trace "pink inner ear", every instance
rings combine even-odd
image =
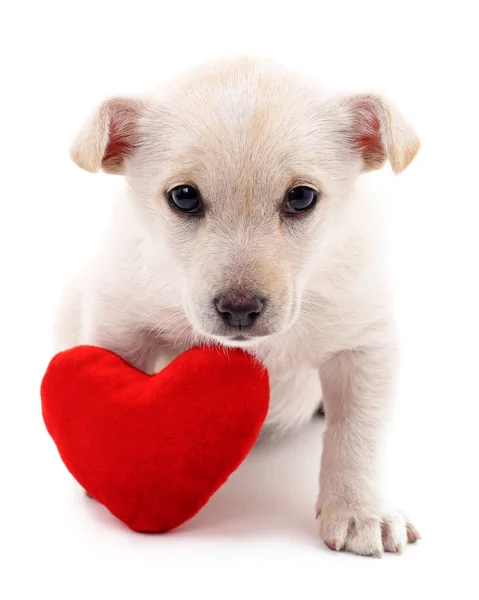
[[[380,125],[378,117],[374,114],[370,114],[363,124],[359,128],[359,138],[357,139],[357,143],[363,154],[366,153],[377,153],[382,152],[382,143],[380,133]]]
[[[115,123],[110,124],[109,140],[103,160],[109,162],[114,160],[119,162],[130,153],[134,146],[129,139],[120,133]]]
[[[140,115],[140,106],[134,101],[121,99],[119,100],[113,100],[110,107],[109,124],[109,139],[103,159],[103,165],[109,167],[121,165],[125,157],[129,156],[137,145],[137,121]]]
[[[380,167],[386,158],[386,154],[381,133],[381,124],[377,112],[377,108],[369,98],[364,98],[360,100],[356,100],[354,107],[355,116],[354,121],[354,143],[361,153],[363,158],[366,169],[372,169]]]

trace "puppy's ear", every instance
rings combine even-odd
[[[365,171],[380,169],[388,158],[394,173],[399,173],[406,169],[418,152],[420,145],[420,141],[412,128],[395,108],[382,97],[375,95],[359,95],[345,100],[350,117],[350,124],[349,135],[354,146],[361,154]]]
[[[108,100],[98,107],[94,113],[79,132],[71,148],[70,155],[73,161],[84,170],[91,172],[97,172],[101,167],[106,173],[123,174],[125,158],[131,155],[134,150],[138,145],[138,122],[145,107],[144,101],[137,99],[116,97]]]

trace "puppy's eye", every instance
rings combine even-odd
[[[201,197],[199,192],[195,187],[188,185],[181,185],[174,188],[168,192],[168,199],[173,207],[178,210],[185,213],[196,214],[200,213],[202,208]]]
[[[293,188],[289,191],[285,200],[284,208],[284,212],[291,214],[303,213],[314,207],[318,199],[318,192],[312,188],[307,186],[298,186]]]

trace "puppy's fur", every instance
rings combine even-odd
[[[270,371],[271,407],[265,427],[283,431],[309,420],[319,406],[322,385],[327,425],[324,442],[317,509],[319,533],[329,547],[377,557],[384,551],[399,552],[419,535],[401,513],[386,511],[380,499],[380,468],[381,444],[394,394],[397,360],[396,338],[372,198],[359,195],[357,181],[362,172],[379,168],[388,160],[396,174],[404,170],[415,157],[420,143],[408,124],[386,100],[374,95],[330,98],[304,80],[265,61],[238,58],[204,66],[146,98],[113,98],[103,103],[80,132],[72,148],[72,159],[85,170],[124,174],[129,189],[120,200],[101,254],[67,291],[61,303],[56,331],[57,350],[80,344],[92,344],[111,349],[142,370],[152,372],[197,343],[243,347],[258,357]],[[215,307],[215,298],[229,289],[240,294],[261,294],[266,302],[252,328],[239,338],[230,332]],[[167,200],[168,191],[180,184],[195,185],[204,200],[203,216],[179,214]],[[311,211],[292,217],[282,212],[287,191],[300,184],[317,189],[320,200]]]

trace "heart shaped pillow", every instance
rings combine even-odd
[[[132,530],[144,532],[157,532],[171,530],[194,516],[242,462],[255,442],[267,413],[269,401],[268,373],[250,356],[239,350],[225,352],[214,348],[196,348],[185,352],[159,373],[149,376],[131,366],[112,352],[92,346],[79,346],[56,355],[49,364],[41,385],[42,411],[46,426],[67,468],[85,490]]]

